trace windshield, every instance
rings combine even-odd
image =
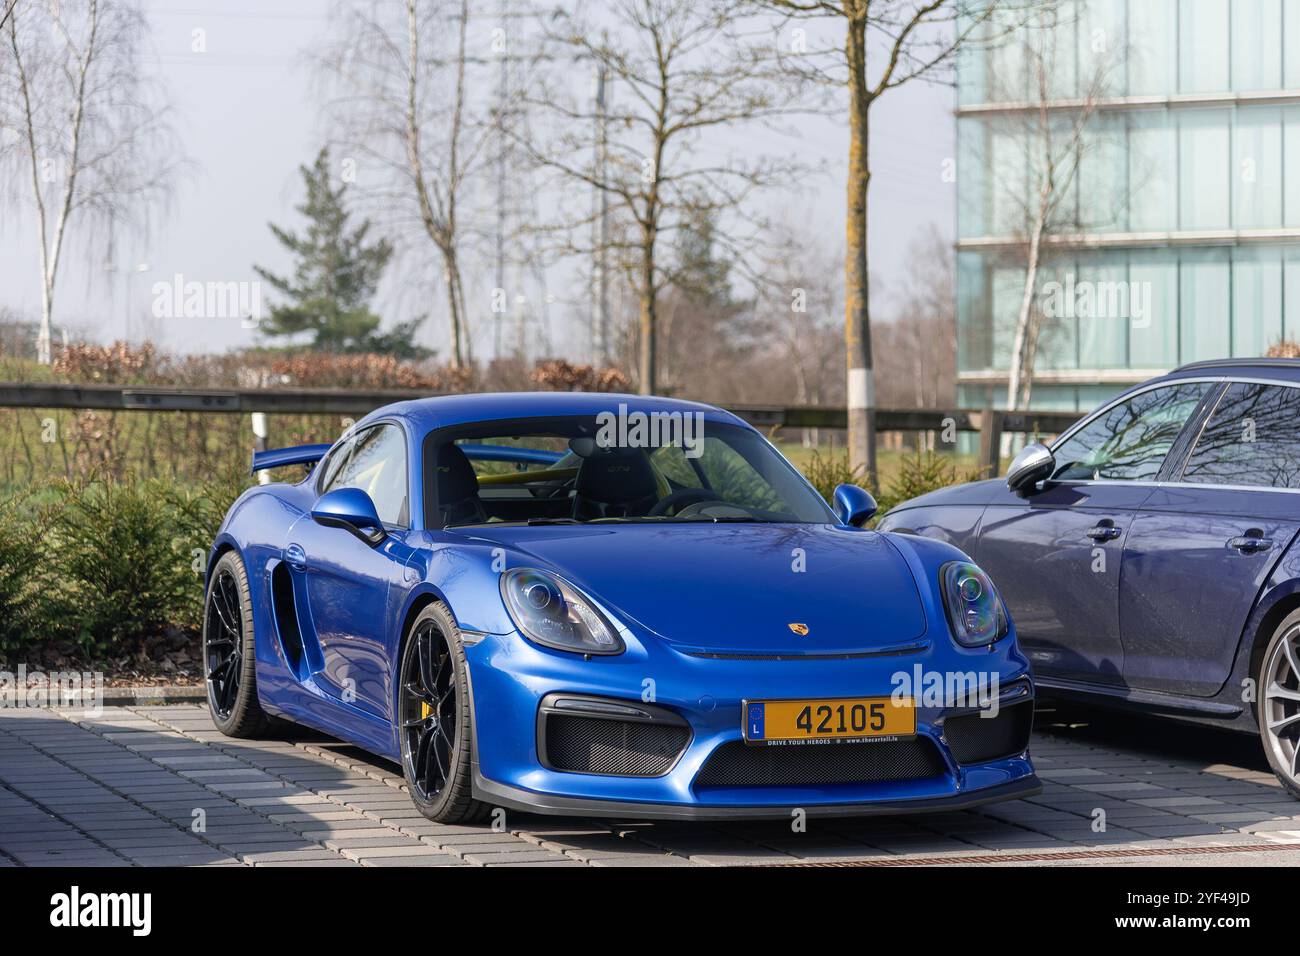
[[[426,486],[429,490],[431,524],[452,527],[500,523],[548,524],[634,522],[771,522],[824,523],[836,520],[827,506],[784,458],[753,430],[676,413],[660,419],[617,423],[585,417],[516,422],[433,432],[426,443]]]

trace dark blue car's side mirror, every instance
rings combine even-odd
[[[871,494],[859,486],[851,484],[839,484],[834,491],[834,509],[842,524],[860,527],[879,511],[877,503]]]
[[[1041,443],[1029,443],[1014,458],[1009,468],[1006,480],[1009,489],[1022,497],[1030,495],[1039,483],[1049,478],[1054,471],[1056,464],[1052,451]]]
[[[373,502],[366,492],[357,488],[343,488],[328,492],[318,499],[311,511],[311,519],[324,526],[341,528],[350,532],[369,544],[374,545],[383,539],[386,533]]]

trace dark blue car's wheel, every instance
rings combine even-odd
[[[203,632],[203,663],[206,675],[208,705],[214,724],[226,735],[244,738],[257,737],[267,730],[268,720],[258,701],[254,668],[255,658],[252,609],[246,572],[238,552],[228,551],[219,559],[212,572],[205,601]]]
[[[1300,612],[1294,612],[1281,623],[1265,652],[1259,682],[1259,723],[1265,749],[1271,766],[1278,778],[1295,796],[1300,797]]]
[[[474,822],[485,815],[489,807],[473,799],[470,774],[472,739],[467,668],[456,622],[443,604],[433,604],[423,610],[413,623],[402,655],[397,712],[404,774],[413,802],[425,816],[442,823]]]

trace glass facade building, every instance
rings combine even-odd
[[[1035,199],[1044,115],[1066,138],[1085,98],[1093,102],[1067,188],[1061,190],[1057,228],[1048,231],[1034,299],[1045,317],[1037,347],[1031,408],[1087,411],[1123,387],[1192,360],[1257,355],[1282,339],[1300,340],[1300,0],[1065,0],[1056,24],[1018,29],[1046,52],[1040,62],[1015,41],[964,50],[957,67],[957,295],[959,403],[966,407],[1004,407],[1015,326],[1024,293],[1029,229]]]

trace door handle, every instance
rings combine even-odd
[[[1248,533],[1247,535],[1232,538],[1227,543],[1228,547],[1239,551],[1245,554],[1250,554],[1270,550],[1273,544],[1272,540],[1264,538],[1257,533],[1253,534]]]
[[[1117,539],[1122,533],[1122,529],[1116,527],[1112,524],[1105,523],[1101,523],[1086,532],[1086,536],[1094,540],[1101,541],[1107,541]]]
[[[291,543],[286,548],[284,552],[284,559],[293,569],[301,571],[306,568],[307,558],[305,551],[302,546],[296,543]]]

